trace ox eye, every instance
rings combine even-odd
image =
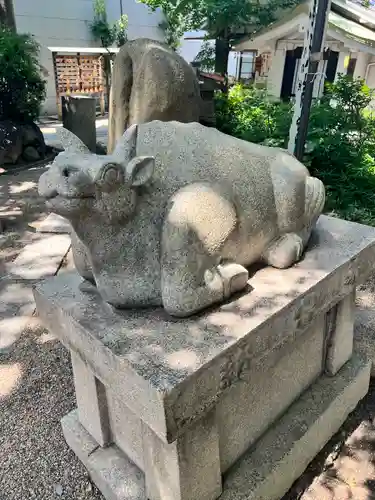
[[[119,168],[115,165],[108,165],[105,170],[103,174],[102,180],[106,183],[111,184],[117,182],[115,181],[119,181],[121,176]]]

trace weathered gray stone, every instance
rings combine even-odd
[[[256,444],[253,448],[244,455],[225,477],[222,494],[219,500],[279,500],[328,440],[339,428],[361,398],[365,396],[368,389],[370,366],[371,362],[359,356],[354,356],[334,377],[324,376],[317,380]],[[77,412],[74,411],[62,419],[63,432],[67,442],[88,470],[94,481],[107,500],[147,500],[144,474],[133,464],[114,445],[101,449],[79,422]],[[194,500],[206,499],[204,496],[195,496]],[[167,470],[164,479],[169,476],[171,470]],[[164,499],[174,498],[167,495],[166,489]],[[207,466],[206,462],[202,474]]]
[[[88,155],[78,138],[63,130],[63,142],[66,152],[59,155],[49,170],[40,178],[39,191],[47,200],[47,207],[70,220],[77,237],[73,246],[80,255],[87,253],[87,258],[77,260],[77,270],[85,278],[96,285],[104,300],[116,307],[125,308],[163,305],[168,314],[184,317],[221,302],[247,287],[248,271],[244,268],[258,262],[264,262],[278,268],[286,268],[299,261],[324,204],[325,192],[322,182],[310,176],[306,168],[286,152],[279,149],[256,145],[225,135],[214,129],[195,124],[155,121],[128,129],[111,156]]]
[[[91,152],[96,153],[96,100],[94,97],[77,95],[79,96],[62,96],[62,117],[63,127],[77,136],[87,147]]]
[[[372,361],[371,376],[375,378],[375,313],[374,309],[370,309],[358,307],[355,314],[354,344],[354,348],[359,351],[364,355],[365,355]]]
[[[143,425],[143,431],[145,462],[145,473],[147,498],[151,500],[163,500],[167,499],[176,500],[214,500],[219,497],[222,489],[219,448],[219,438],[216,421],[216,413],[214,409],[202,419],[198,421],[172,443],[164,443],[147,425]]]
[[[106,500],[146,500],[144,476],[142,472],[113,445],[106,448],[101,448],[80,423],[78,417],[77,412],[73,411],[67,415],[62,419],[62,425],[64,436],[68,444],[85,466],[95,483],[103,494]]]
[[[140,38],[128,42],[122,46],[114,62],[112,76],[112,86],[110,100],[108,143],[108,153],[112,152],[116,144],[126,129],[133,124],[145,123],[154,120],[188,122],[199,122],[201,101],[199,84],[193,69],[181,56],[166,45],[153,40]]]
[[[322,369],[324,338],[324,315],[320,314],[305,333],[293,343],[266,357],[261,365],[249,369],[241,378],[241,383],[234,384],[229,391],[224,393],[217,406],[217,416],[220,439],[221,472],[225,473],[276,420],[321,373]]]
[[[28,224],[36,228],[37,232],[46,233],[66,234],[70,234],[71,230],[70,223],[64,218],[56,214],[51,213],[42,221],[38,223],[32,222],[34,223]]]
[[[268,432],[258,441],[253,449],[249,450],[228,475],[224,482],[224,489],[220,500],[280,500],[293,483],[303,472],[311,461],[343,423],[348,415],[368,392],[371,362],[358,356],[354,356],[334,377],[324,376],[318,379]]]
[[[106,391],[102,383],[95,377],[90,369],[82,359],[81,356],[73,351],[71,351],[71,357],[79,419],[81,423],[97,442],[101,446],[109,445],[110,439],[110,433]]]
[[[264,269],[256,272],[249,282],[252,291],[212,311],[207,311],[199,317],[182,320],[171,319],[160,309],[119,311],[109,306],[94,289],[91,294],[80,292],[80,277],[67,273],[37,285],[34,292],[39,313],[44,322],[67,346],[80,353],[88,362],[95,376],[116,394],[120,394],[130,410],[152,429],[163,441],[171,443],[197,420],[219,403],[225,394],[247,379],[248,374],[271,358],[275,366],[285,353],[288,345],[297,347],[296,340],[309,337],[308,331],[312,321],[333,307],[337,302],[350,294],[370,273],[375,256],[375,229],[336,219],[322,216],[303,260],[288,270]],[[319,350],[319,340],[317,336],[313,348]],[[316,354],[308,353],[314,363]],[[311,374],[315,371],[311,364]]]
[[[338,303],[332,310],[332,317],[331,328],[327,331],[328,339],[326,362],[326,373],[330,375],[335,375],[345,362],[349,360],[352,354],[353,350],[354,320],[355,314],[355,290]]]
[[[140,418],[136,415],[127,407],[123,397],[119,394],[115,394],[109,389],[107,393],[108,409],[111,433],[113,440],[122,451],[143,471],[145,470],[144,461],[144,456],[142,432],[142,423]]]

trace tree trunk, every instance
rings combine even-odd
[[[230,43],[228,38],[223,36],[216,38],[215,44],[215,72],[223,76],[225,80],[223,87],[224,92],[226,92],[228,87],[228,64],[230,49]]]
[[[0,24],[6,26],[12,30],[16,31],[15,17],[14,16],[13,1],[11,0],[0,0]]]

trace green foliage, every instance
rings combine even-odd
[[[359,222],[375,224],[375,118],[368,110],[368,106],[373,98],[372,92],[361,79],[353,79],[341,76],[335,84],[328,86],[326,96],[312,108],[309,126],[307,164],[313,174],[321,178],[326,186],[328,195],[327,202],[327,210],[332,210],[347,219]]]
[[[200,68],[202,71],[213,72],[215,69],[215,47],[207,40],[203,42],[200,50],[193,61],[200,63]]]
[[[45,97],[45,82],[41,76],[40,67],[38,59],[39,47],[31,35],[17,34],[8,28],[0,27],[0,120],[5,120],[7,119],[24,122],[35,120],[39,115],[41,105]]]
[[[184,23],[180,16],[174,16],[172,11],[168,10],[163,12],[164,14],[164,20],[158,25],[164,32],[164,40],[167,45],[176,51],[180,45],[184,32],[184,28],[183,30]]]
[[[337,82],[328,86],[325,96],[312,106],[309,124],[308,138],[304,162],[312,174],[320,178],[325,184],[327,191],[327,199],[326,210],[346,219],[367,224],[375,225],[375,116],[368,110],[374,94],[361,80],[340,76]],[[290,105],[275,103],[269,100],[264,92],[238,85],[230,89],[228,95],[218,94],[216,98],[216,115],[218,128],[224,132],[252,142],[277,146],[286,147],[292,115]]]
[[[259,2],[259,0],[137,0],[147,5],[154,11],[159,7],[165,13],[171,26],[177,26],[181,32],[196,30],[206,30],[208,39],[226,40],[226,52],[230,50],[230,46],[238,37],[237,32],[243,28],[254,32],[276,20],[282,11],[298,4],[302,0],[275,0],[271,2]],[[225,53],[221,55],[225,57]]]
[[[107,16],[105,0],[94,0],[94,19],[92,23],[90,23],[90,30],[92,35],[95,40],[100,41],[103,47],[106,48],[116,45],[119,47],[123,45],[127,40],[128,17],[126,15],[122,15],[119,20],[111,25],[107,20]]]
[[[229,90],[228,94],[218,93],[216,96],[215,108],[216,106],[216,120],[217,128],[223,132],[248,141],[258,143],[265,143],[277,146],[285,146],[288,138],[288,132],[291,120],[291,114],[292,110],[289,104],[271,101],[264,90],[258,90],[252,87],[247,87],[240,85],[235,85]]]

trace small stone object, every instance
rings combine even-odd
[[[104,157],[91,154],[79,139],[64,129],[61,133],[61,139],[66,151],[57,156],[52,166],[39,180],[39,194],[45,198],[50,209],[69,220],[72,226],[72,246],[75,265],[81,276],[96,286],[105,301],[118,308],[133,308],[162,305],[170,315],[185,317],[225,300],[246,288],[248,279],[247,266],[260,261],[277,268],[287,268],[300,260],[314,226],[324,206],[325,190],[321,181],[310,176],[308,170],[296,159],[281,149],[255,145],[226,135],[196,123],[186,123],[154,121],[129,128],[118,143],[113,154]]]
[[[122,46],[114,62],[113,68],[109,115],[108,150],[110,154],[126,129],[133,124],[145,123],[154,120],[170,121],[175,120],[186,123],[199,121],[201,109],[201,100],[199,83],[194,70],[181,56],[165,44],[146,38],[140,38],[135,40],[129,41]]]
[[[36,149],[32,146],[29,146],[25,148],[22,155],[24,160],[27,161],[36,161],[40,159],[41,158],[40,155]]]

